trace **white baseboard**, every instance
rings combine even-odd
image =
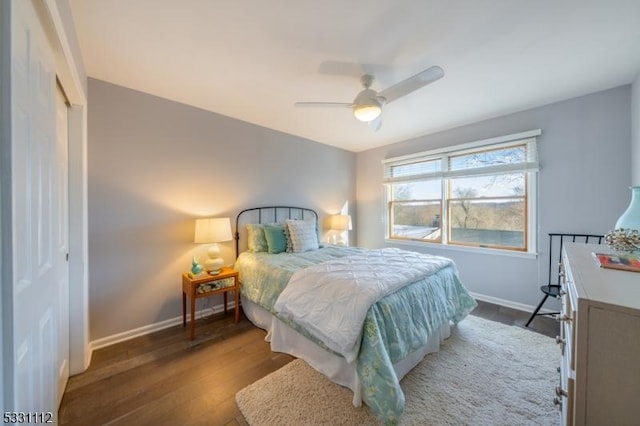
[[[118,343],[155,332],[171,327],[182,324],[182,314],[180,316],[141,327],[95,340],[90,342],[90,350],[92,351]],[[224,311],[224,305],[220,304],[212,307],[202,309],[195,312],[196,320],[200,318]],[[233,300],[228,303],[228,310],[235,310],[235,304]],[[187,321],[190,321],[190,314],[187,312]]]
[[[498,305],[503,306],[517,310],[526,312],[531,313],[535,310],[535,306],[525,304],[504,299],[497,298],[477,293],[470,292],[471,296],[478,300]],[[540,309],[540,313],[550,313],[555,311],[551,310],[545,308]]]
[[[95,340],[90,342],[90,352],[102,348],[131,339],[178,325],[182,323],[182,316],[178,316],[173,318],[120,333]],[[517,310],[527,312],[533,312],[534,306],[529,305],[498,298],[477,293],[469,293],[476,299],[486,302],[503,306]],[[224,308],[222,304],[196,311],[196,319],[224,311]],[[234,302],[230,301],[227,308],[231,310],[235,308]],[[542,313],[554,312],[547,309],[540,309]]]

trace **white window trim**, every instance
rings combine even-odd
[[[393,162],[397,162],[419,158],[434,156],[445,153],[451,154],[470,149],[479,148],[484,146],[493,145],[500,143],[526,139],[538,136],[542,133],[541,129],[538,129],[497,137],[447,147],[426,151],[391,158],[382,160],[382,164]]]
[[[393,239],[385,237],[384,242],[390,245],[396,246],[420,247],[424,248],[426,247],[438,250],[453,251],[482,254],[497,255],[521,258],[535,258],[540,254],[535,251],[522,251],[499,249],[493,248],[443,244],[424,241]]]
[[[383,167],[383,224],[385,231],[384,241],[392,244],[430,246],[440,249],[481,253],[499,254],[520,257],[537,257],[537,226],[538,222],[537,201],[538,196],[537,185],[539,166],[537,162],[526,166],[527,180],[527,191],[530,195],[527,199],[527,213],[529,220],[527,220],[527,244],[526,251],[456,245],[450,245],[447,239],[448,234],[443,232],[442,241],[438,243],[390,238],[389,231],[390,227],[389,220],[388,204],[390,200],[390,184],[415,180],[424,180],[428,175],[422,175],[407,179],[398,178],[392,181],[385,180],[384,172],[385,166],[390,163],[397,164],[436,157],[463,153],[470,150],[511,142],[521,142],[527,139],[535,138],[543,133],[541,129],[536,129],[523,132],[481,140],[448,147],[415,153],[386,159],[382,161]],[[438,175],[443,179],[443,195],[446,191],[447,179],[454,177],[460,173],[447,171],[437,172],[429,175]],[[446,202],[443,207],[442,227],[447,226],[446,219]],[[484,171],[490,173],[496,169],[488,166]]]

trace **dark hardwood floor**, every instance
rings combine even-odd
[[[281,367],[295,358],[290,356],[271,352],[268,343],[264,341],[265,332],[255,327],[243,315],[239,324],[234,324],[232,311],[226,315],[218,314],[198,321],[196,327],[196,339],[190,342],[188,328],[178,326],[107,347],[94,352],[91,364],[87,371],[70,379],[59,411],[59,425],[99,425],[103,424],[126,425],[247,425],[236,405],[234,396],[239,390]],[[527,313],[479,301],[479,306],[474,310],[473,315],[511,325],[523,327],[529,317]],[[558,332],[558,323],[551,318],[539,316],[530,325],[530,330],[554,337]]]

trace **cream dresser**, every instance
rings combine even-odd
[[[556,339],[561,349],[560,383],[556,389],[555,403],[561,408],[562,425],[640,425],[640,273],[600,268],[591,253],[611,251],[604,245],[566,243],[563,249],[562,264],[564,277],[562,281],[562,304],[560,336]]]

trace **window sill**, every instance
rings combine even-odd
[[[438,243],[420,242],[416,241],[385,238],[385,243],[388,244],[409,246],[416,247],[430,248],[447,251],[456,251],[479,254],[485,254],[512,257],[536,259],[539,253],[531,252],[526,252],[503,250],[490,248],[474,247],[451,245],[446,245]]]

